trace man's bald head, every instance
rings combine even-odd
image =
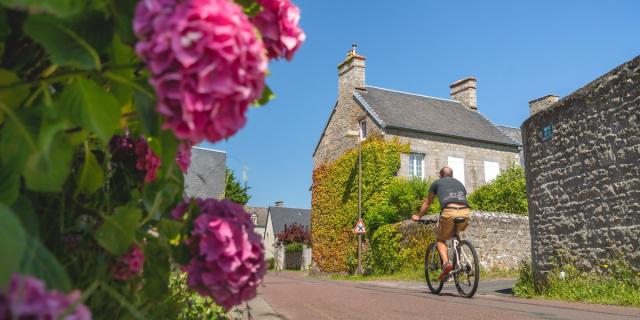
[[[446,167],[446,166],[442,168],[439,173],[441,178],[448,177],[453,177],[453,171],[450,167]]]

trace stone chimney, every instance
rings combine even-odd
[[[559,97],[555,95],[547,95],[540,98],[530,101],[529,104],[530,115],[532,115],[540,111],[544,110],[548,108],[556,102],[559,101]]]
[[[338,65],[338,80],[339,88],[338,97],[351,97],[353,90],[357,88],[365,89],[365,57],[356,53],[357,44],[353,44],[351,50],[348,51],[346,58],[343,62]]]
[[[275,201],[275,207],[282,207],[284,206],[284,202],[282,201]]]
[[[476,83],[476,79],[473,77],[470,77],[457,81],[450,85],[451,92],[450,94],[452,99],[458,101],[471,111],[477,111]]]

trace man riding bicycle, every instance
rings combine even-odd
[[[453,266],[448,259],[447,247],[445,241],[451,238],[452,233],[454,226],[454,218],[459,217],[463,217],[467,219],[462,223],[458,224],[458,232],[465,230],[468,224],[469,211],[466,195],[466,190],[463,184],[453,177],[453,172],[451,168],[447,167],[443,167],[439,172],[440,178],[431,184],[428,195],[423,204],[418,214],[413,214],[412,219],[416,221],[420,219],[428,210],[433,201],[434,194],[437,195],[442,208],[438,222],[437,233],[437,248],[443,262],[441,275],[439,277],[440,282],[452,271]]]

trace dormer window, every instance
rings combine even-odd
[[[367,135],[367,132],[366,119],[362,119],[359,123],[360,135],[360,139],[362,140],[366,139]]]
[[[254,225],[257,225],[257,215],[258,214],[254,213],[251,215],[251,219]]]

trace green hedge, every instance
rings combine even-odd
[[[424,262],[424,258],[427,246],[435,240],[435,234],[433,225],[424,225],[409,221],[404,221],[400,223],[383,225],[376,231],[371,240],[368,255],[367,270],[376,274],[391,274],[407,268],[423,268]]]
[[[311,226],[314,249],[313,259],[320,269],[326,272],[344,272],[349,271],[348,258],[354,256],[357,249],[357,238],[352,231],[358,216],[358,149],[356,148],[347,152],[335,161],[329,164],[318,167],[313,174]],[[363,212],[368,212],[386,201],[386,187],[394,178],[400,167],[400,153],[406,153],[410,151],[408,145],[402,144],[397,140],[386,141],[381,137],[370,137],[362,144],[362,188]]]
[[[292,243],[285,245],[285,249],[284,247],[286,253],[299,252],[303,251],[303,244],[298,242],[294,242],[296,243]]]
[[[523,167],[512,165],[498,176],[490,183],[482,186],[469,195],[468,200],[471,207],[475,210],[498,212],[505,212],[525,215],[528,214],[528,206],[526,188],[525,173]]]

